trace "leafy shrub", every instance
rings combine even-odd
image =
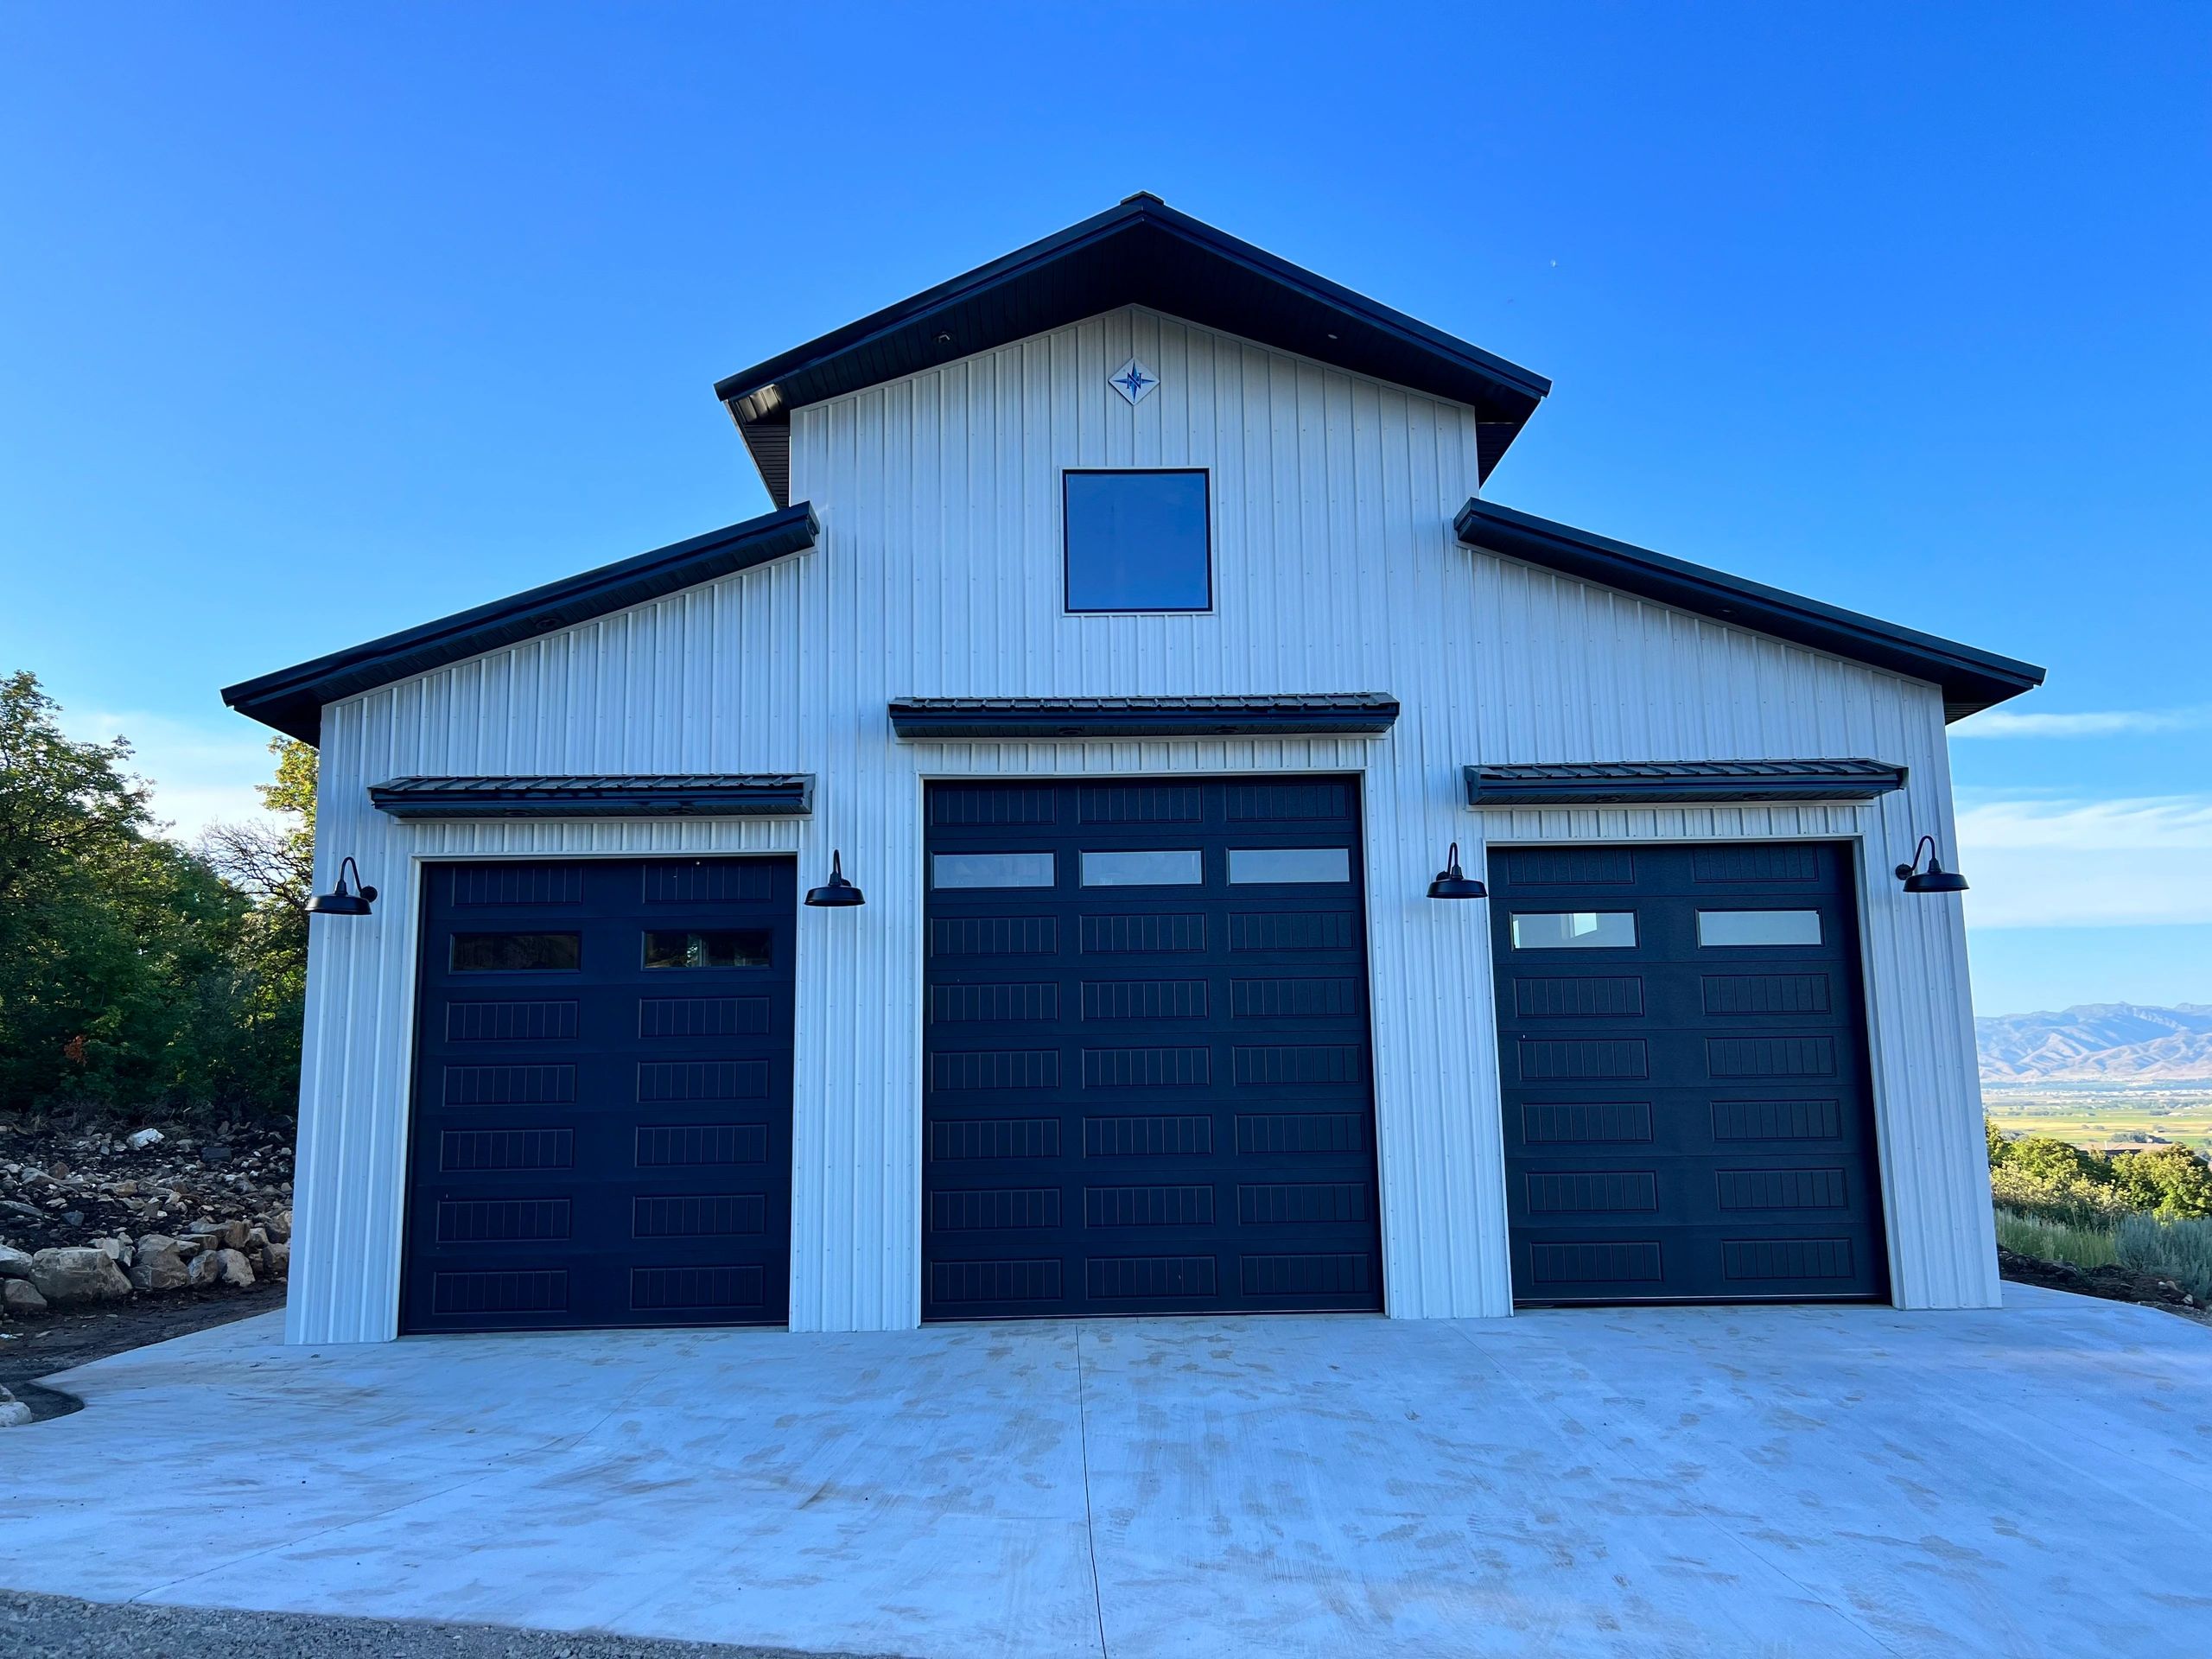
[[[1998,1206],[2063,1226],[2108,1230],[2133,1208],[2113,1187],[2082,1175],[2063,1176],[2034,1168],[2024,1168],[2008,1161],[1993,1167],[1991,1173],[1992,1196]]]
[[[2087,1268],[2109,1264],[2119,1259],[2113,1229],[2071,1225],[2000,1207],[1995,1215],[1997,1241],[2006,1249],[2040,1260],[2067,1262]]]
[[[2189,1148],[2179,1145],[2168,1145],[2139,1152],[2120,1153],[2112,1158],[2114,1189],[2125,1198],[2131,1209],[2152,1211],[2168,1219],[2212,1217],[2212,1167]]]
[[[2118,1258],[2124,1265],[2177,1284],[2201,1302],[2212,1301],[2212,1221],[2200,1218],[2164,1219],[2138,1213],[2124,1219],[2118,1227],[2116,1241]]]
[[[1986,1127],[1993,1199],[2000,1205],[2066,1225],[2112,1227],[2123,1215],[2150,1211],[2168,1218],[2212,1217],[2212,1167],[2190,1148],[2174,1145],[2108,1155],[2086,1150],[2055,1138],[2031,1135],[2008,1139],[1992,1123]]]

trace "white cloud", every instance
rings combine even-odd
[[[1973,715],[1950,728],[1954,738],[2067,738],[2145,734],[2200,729],[2212,725],[2212,707],[2166,710],[2132,710],[2071,713],[2019,713],[2000,709]]]
[[[270,781],[274,764],[265,738],[241,727],[229,730],[145,711],[65,711],[59,717],[66,734],[79,741],[107,741],[119,735],[130,739],[134,751],[129,768],[151,783],[154,816],[169,822],[164,834],[189,843],[210,823],[261,817],[264,806],[254,785]]]
[[[2099,926],[2212,922],[2212,797],[2190,796],[2097,800],[1987,800],[1962,808],[1958,816],[1959,865],[1972,882],[1967,914],[1975,927]]]

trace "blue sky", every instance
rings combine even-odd
[[[180,830],[249,807],[261,735],[219,706],[220,684],[761,511],[766,502],[711,380],[1142,189],[1554,378],[1557,388],[1485,492],[1495,499],[2048,664],[2050,687],[1955,734],[1978,1000],[1986,1013],[2111,999],[2212,1001],[2212,7],[2185,5],[1228,7],[15,7],[0,16],[0,667],[34,669],[84,733],[130,732]]]

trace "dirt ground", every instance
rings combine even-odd
[[[2003,1279],[2083,1295],[2153,1306],[2205,1323],[2212,1318],[2177,1286],[2137,1270],[2113,1264],[2088,1270],[2069,1263],[2049,1262],[2016,1253],[2000,1245],[1997,1250]]]
[[[127,1301],[63,1309],[0,1322],[0,1385],[16,1393],[41,1418],[75,1408],[48,1391],[34,1388],[39,1378],[119,1352],[260,1313],[283,1309],[286,1287],[279,1282],[244,1289],[181,1290]]]

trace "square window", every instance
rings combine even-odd
[[[1202,469],[1127,471],[1068,471],[1064,475],[1066,608],[1071,612],[1202,612],[1211,609],[1210,527],[1207,474]]]

